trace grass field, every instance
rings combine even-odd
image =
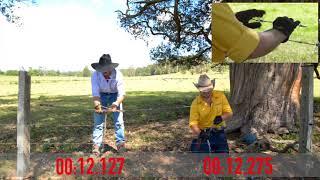
[[[36,125],[31,132],[31,142],[41,144],[45,143],[66,142],[89,142],[91,137],[92,113],[91,87],[90,78],[74,77],[32,77],[31,96],[31,119]],[[196,93],[196,89],[192,83],[197,81],[198,75],[189,75],[177,74],[173,77],[179,79],[171,79],[173,75],[167,75],[144,77],[139,77],[125,78],[127,96],[124,107],[127,111],[125,114],[125,120],[127,125],[138,125],[147,124],[151,122],[175,121],[188,115],[189,108],[185,108],[169,110],[183,105],[189,106]],[[15,132],[14,125],[16,121],[17,97],[18,84],[17,77],[4,76],[0,76],[0,124],[13,124],[11,125],[5,125],[0,136],[2,143],[14,143],[11,147],[0,148],[2,152],[5,151],[15,151]],[[216,77],[216,86],[218,90],[229,91],[229,82],[227,74],[211,74],[211,77]],[[31,151],[49,151],[49,147],[35,145]],[[85,125],[89,126],[76,128],[70,127],[62,127],[67,124],[70,125]],[[59,146],[58,149],[71,150],[76,146],[68,148]],[[40,106],[40,104],[49,104],[57,107],[50,107]],[[159,112],[158,108],[168,108]],[[64,135],[64,131],[68,131],[70,135]],[[109,128],[114,127],[109,122]],[[138,110],[140,109],[152,109],[150,110]]]
[[[133,151],[187,151],[192,138],[189,132],[187,117],[189,112],[189,108],[175,109],[180,106],[189,105],[193,98],[197,95],[197,91],[192,83],[197,81],[198,75],[184,74],[171,74],[158,76],[125,78],[127,97],[123,108],[127,110],[124,116],[126,127],[126,134],[128,141],[127,145]],[[92,106],[90,84],[90,78],[74,77],[32,77],[31,96],[31,121],[36,125],[31,127],[31,152],[82,152],[89,153],[91,150],[91,139],[93,118],[92,117]],[[16,153],[16,131],[15,126],[16,120],[17,98],[18,82],[17,77],[7,76],[0,76],[0,153]],[[216,89],[221,90],[228,94],[229,90],[229,81],[228,72],[223,73],[209,73],[210,77],[216,78]],[[15,161],[3,161],[0,165],[0,174],[12,175],[14,172],[8,172],[8,169],[15,169]],[[107,126],[107,137],[106,142],[110,147],[114,147],[113,125],[109,119]],[[315,99],[320,105],[320,81],[315,79]],[[229,135],[230,148],[232,148],[232,136],[237,140],[238,134],[233,135]],[[288,139],[296,139],[297,134],[281,138]],[[49,104],[57,107],[52,107],[40,106],[40,104]],[[156,110],[159,108],[169,108],[165,110]]]
[[[31,138],[32,142],[41,144],[47,142],[47,143],[72,142],[89,142],[90,138],[92,121],[92,107],[90,78],[76,77],[32,77],[31,98],[31,114],[32,124],[36,124],[31,133]],[[156,122],[175,121],[180,118],[188,116],[189,108],[176,108],[190,105],[193,98],[197,95],[197,91],[192,83],[197,81],[198,75],[182,74],[166,75],[144,77],[139,77],[125,78],[127,97],[123,108],[127,110],[125,114],[125,120],[127,125],[137,126]],[[0,148],[2,152],[9,150],[15,151],[15,130],[17,102],[17,96],[18,84],[17,77],[9,76],[0,76],[0,124],[8,124],[1,127],[1,133],[0,137],[1,143],[13,143],[11,147]],[[229,93],[229,83],[228,72],[224,73],[208,74],[212,77],[216,78],[216,89]],[[315,80],[314,91],[315,100],[320,102],[320,81]],[[33,151],[48,151],[48,147],[35,145]],[[84,125],[89,127],[81,127],[77,128],[69,127],[64,127],[64,125]],[[52,107],[40,106],[40,104],[48,104],[56,107]],[[66,136],[63,132],[67,130],[70,134]],[[113,125],[109,122],[109,129]],[[158,108],[163,109],[159,111]]]
[[[297,27],[290,37],[291,40],[303,41],[305,42],[314,43],[318,42],[318,7],[317,3],[229,3],[234,12],[237,12],[250,9],[256,9],[265,10],[266,13],[263,18],[264,20],[271,21],[275,20],[278,16],[287,16],[296,20],[300,20],[301,24],[308,26],[306,27]],[[249,60],[245,62],[317,62],[318,58],[318,49],[314,46],[302,44],[291,42],[286,43],[282,44],[274,51],[266,56],[252,60]],[[261,32],[272,28],[272,23],[263,22],[262,27],[256,31]]]

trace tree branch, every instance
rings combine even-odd
[[[127,18],[134,18],[139,16],[143,14],[144,12],[145,11],[151,6],[158,3],[163,2],[168,0],[154,0],[152,1],[142,1],[134,2],[140,4],[145,3],[145,5],[135,14],[131,14],[133,15],[128,14],[129,8],[128,8],[126,13],[121,12],[123,11],[118,10],[115,12],[118,12],[125,16]],[[129,4],[129,0],[127,0],[127,5]]]
[[[169,34],[162,32],[154,32],[151,26],[150,26],[148,21],[141,21],[145,23],[146,23],[146,24],[150,31],[152,35],[161,35],[166,37],[169,38],[170,41],[174,41],[170,36]]]
[[[180,46],[181,42],[181,22],[180,20],[178,8],[179,4],[179,0],[175,0],[174,11],[174,21],[176,25],[177,29],[176,37],[177,39],[178,46]]]

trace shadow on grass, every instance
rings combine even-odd
[[[30,135],[31,143],[31,152],[70,152],[80,150],[91,151],[91,141],[93,118],[92,97],[84,95],[82,96],[43,96],[31,99],[31,116],[30,120],[32,125]],[[188,116],[189,112],[189,107],[181,107],[184,106],[189,106],[196,95],[196,92],[157,92],[135,91],[133,92],[128,92],[124,104],[125,113],[124,118],[126,128],[131,126],[136,127],[150,123],[159,122],[173,122],[180,118]],[[8,106],[0,107],[0,124],[10,123],[14,125],[16,122],[16,107]],[[6,136],[0,137],[0,143],[5,143],[9,142],[14,144],[16,139],[16,129],[9,131],[3,131],[4,125],[0,129],[1,132],[5,132]],[[17,104],[17,99],[1,99],[7,104]],[[15,151],[15,148],[0,147],[3,152],[11,151]],[[107,126],[108,129],[113,129],[113,122],[108,119]],[[50,106],[39,106],[45,104]],[[173,138],[176,135],[172,134]]]
[[[91,140],[93,120],[93,113],[91,96],[43,96],[31,99],[31,122],[36,124],[31,127],[31,152],[71,152],[76,151],[91,152]],[[140,131],[132,135],[128,134],[129,141],[136,140],[137,137],[141,140],[138,147],[133,149],[147,148],[158,146],[158,149],[169,150],[174,150],[175,144],[184,141],[185,134],[188,130],[187,121],[177,122],[177,120],[188,117],[189,111],[188,107],[179,109],[180,106],[189,106],[194,98],[197,94],[196,92],[156,92],[137,91],[133,92],[128,92],[124,105],[125,112],[124,117],[126,129],[126,135],[128,131],[135,132]],[[0,152],[16,152],[16,130],[15,126],[16,120],[16,99],[9,99],[4,99],[11,106],[4,106],[0,107],[0,124],[4,124],[8,123],[13,125],[4,125],[0,126]],[[320,97],[316,97],[314,101],[315,103],[315,112],[320,112]],[[107,129],[113,130],[113,124],[112,120],[108,119],[107,124]],[[108,133],[108,138],[114,140],[113,131]],[[153,127],[154,123],[160,123],[161,127],[157,126]],[[40,106],[40,104],[52,105],[52,107],[44,106]],[[177,146],[183,149],[188,147]],[[140,132],[141,128],[146,130]],[[165,142],[162,146],[160,142]],[[142,145],[147,142],[148,145]]]
[[[320,113],[320,97],[314,97],[314,112],[316,113]]]

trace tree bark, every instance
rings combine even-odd
[[[299,121],[300,99],[299,101],[301,85],[301,71],[300,64],[255,64],[243,63],[241,64],[230,64],[230,93],[231,97],[230,101],[233,111],[233,117],[228,124],[228,128],[227,131],[232,131],[240,128],[242,133],[253,132],[262,135],[268,132],[272,132],[277,133],[280,127],[286,128],[290,131],[296,131],[296,125]]]

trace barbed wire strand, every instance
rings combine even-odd
[[[188,105],[183,105],[181,106],[171,107],[167,107],[149,108],[140,108],[125,110],[120,111],[122,112],[145,111],[165,110],[180,109],[188,108],[192,107]],[[55,126],[56,127],[91,127],[94,125],[83,125],[65,124],[60,124]],[[40,106],[48,107],[53,108],[69,108],[67,107],[61,106],[57,106],[49,104],[40,104]],[[34,126],[38,127],[49,126],[47,125],[43,125],[39,123],[35,123],[33,124],[27,124],[30,126]],[[12,123],[9,123],[5,124],[0,124],[2,126],[15,126],[17,125]],[[93,113],[95,111],[92,109],[84,109],[85,111],[89,111]],[[102,106],[105,108],[108,108],[106,107]],[[79,111],[81,111],[80,109]]]
[[[273,23],[273,21],[270,21],[257,18],[256,18],[251,19],[258,22],[262,22]],[[307,27],[306,25],[299,24],[298,27],[308,28]]]
[[[302,44],[316,46],[320,47],[319,46],[319,42],[317,43],[311,43],[302,41],[294,40],[289,39],[288,41],[297,43]],[[257,22],[262,22],[273,23],[273,21],[270,21],[259,19],[254,18],[253,20]],[[297,26],[301,27],[306,28],[307,26],[300,24]]]

